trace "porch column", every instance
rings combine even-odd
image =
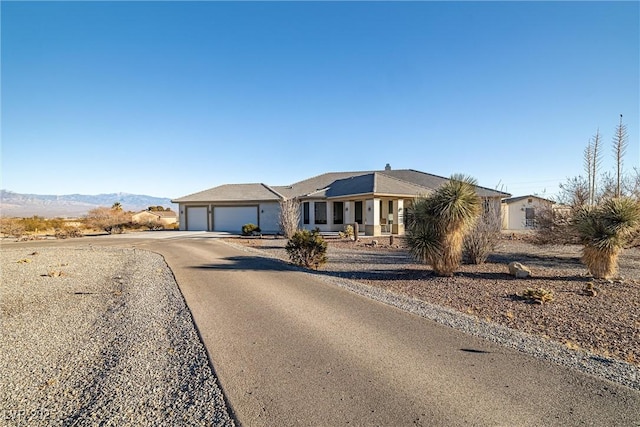
[[[393,200],[393,217],[392,234],[405,235],[404,220],[404,200]]]
[[[381,236],[380,213],[380,199],[376,198],[372,199],[367,199],[365,205],[366,205],[365,218],[365,231],[366,235],[371,236]]]
[[[344,204],[344,221],[343,221],[345,226],[353,224],[355,221],[355,203],[352,201],[345,201]]]

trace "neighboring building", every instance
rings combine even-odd
[[[179,221],[181,230],[225,231],[239,233],[243,224],[250,223],[258,225],[264,233],[279,233],[279,202],[283,199],[297,198],[301,203],[300,227],[307,229],[318,228],[322,231],[342,231],[347,224],[358,223],[360,231],[372,236],[377,236],[383,233],[404,234],[404,213],[416,197],[429,194],[449,179],[410,169],[392,171],[388,164],[384,171],[340,172],[326,173],[286,186],[269,186],[261,183],[247,184],[229,184],[216,187],[176,199],[171,202],[179,204]],[[477,193],[486,200],[492,200],[497,203],[509,194],[477,186]]]
[[[163,224],[165,226],[171,225],[177,223],[177,214],[172,211],[155,211],[145,210],[132,215],[132,222],[140,224],[149,222],[150,221],[156,221]]]
[[[531,230],[535,229],[536,219],[536,215],[543,210],[553,209],[555,202],[535,195],[524,196],[509,198],[502,200],[502,210],[503,230],[510,230],[514,231]]]

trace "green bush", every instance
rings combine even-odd
[[[251,223],[249,223],[242,226],[242,235],[247,236],[252,235],[256,233],[260,233],[261,229],[256,225]]]
[[[317,230],[310,231],[308,230],[297,230],[289,240],[285,248],[291,260],[294,264],[308,268],[318,269],[322,265],[326,263],[327,259],[326,255],[327,247],[326,242]]]

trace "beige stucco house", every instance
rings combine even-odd
[[[525,195],[527,196],[513,197],[502,200],[502,219],[503,223],[502,228],[507,231],[518,231],[533,230],[535,227],[537,213],[544,209],[552,209],[555,202],[535,195]]]
[[[155,211],[145,210],[132,215],[132,222],[140,224],[147,223],[151,221],[159,222],[165,226],[168,226],[177,223],[177,214],[172,211]]]
[[[181,230],[225,231],[239,233],[243,224],[252,223],[258,225],[264,233],[279,233],[279,202],[284,199],[297,198],[301,203],[300,228],[309,229],[317,228],[325,232],[342,231],[347,224],[357,223],[361,233],[373,236],[384,234],[404,234],[404,218],[406,210],[417,196],[429,194],[449,179],[411,169],[393,170],[388,165],[383,171],[333,172],[320,175],[286,186],[271,186],[260,183],[223,185],[172,200],[179,205],[179,221]],[[509,194],[477,186],[478,196],[497,203]]]

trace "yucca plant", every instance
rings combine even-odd
[[[585,207],[578,212],[575,219],[575,225],[584,246],[582,260],[594,278],[607,279],[615,275],[617,271],[619,254],[633,234],[640,226],[640,202],[626,197],[611,199],[596,207]]]
[[[449,181],[437,189],[431,195],[417,199],[409,214],[409,221],[407,231],[407,241],[411,253],[416,260],[431,265],[435,273],[442,276],[452,276],[461,263],[463,242],[465,236],[475,223],[480,213],[480,201],[475,191],[475,180],[469,177],[454,174]]]

